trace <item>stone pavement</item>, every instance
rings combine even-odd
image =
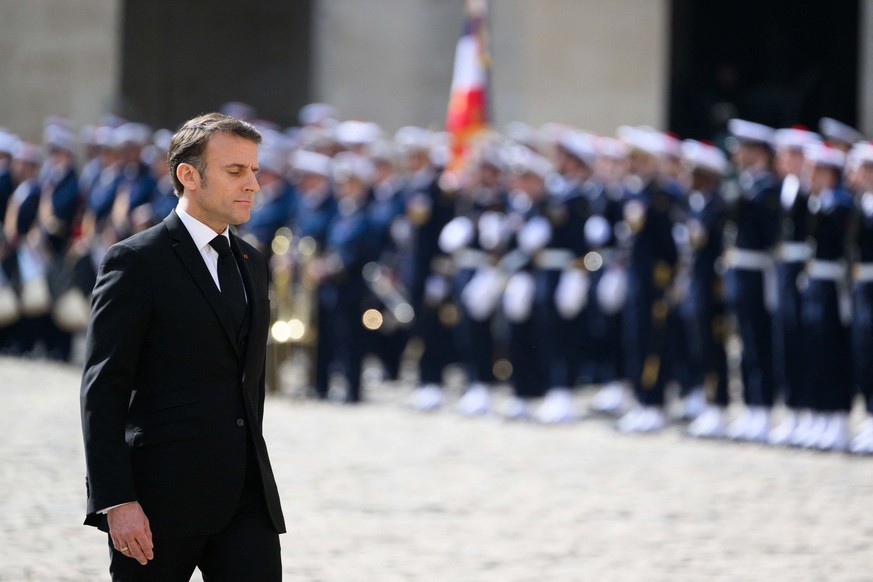
[[[572,426],[550,427],[461,418],[449,411],[421,417],[399,407],[407,389],[370,383],[371,403],[352,408],[301,400],[292,389],[269,399],[265,429],[290,531],[282,539],[285,580],[314,582],[397,581],[677,581],[724,580],[873,581],[873,459],[735,444],[689,441],[675,429],[655,437],[630,437],[616,434],[604,420],[585,420]],[[0,581],[81,581],[108,580],[106,539],[94,529],[83,527],[84,469],[78,411],[79,370],[75,367],[0,358]]]

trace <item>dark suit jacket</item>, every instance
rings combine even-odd
[[[178,215],[173,211],[162,223],[110,247],[105,257],[94,289],[81,394],[81,408],[87,467],[87,524],[106,529],[105,517],[94,512],[132,500],[140,501],[155,535],[167,537],[206,535],[224,530],[238,506],[246,473],[247,437],[251,439],[269,514],[276,531],[285,532],[278,494],[262,432],[265,392],[264,367],[269,314],[268,269],[264,256],[233,234],[230,242],[245,285],[249,306],[250,332],[246,354],[240,351],[219,291],[191,237]]]

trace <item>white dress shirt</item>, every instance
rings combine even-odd
[[[220,285],[218,277],[218,253],[209,243],[217,236],[214,230],[193,217],[177,206],[175,211],[190,234],[208,269],[219,290],[220,290]],[[221,234],[227,238],[230,245],[229,232],[227,226]]]

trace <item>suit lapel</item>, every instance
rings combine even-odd
[[[240,356],[237,335],[234,330],[230,315],[224,303],[220,293],[199,251],[196,247],[191,237],[178,215],[173,211],[164,220],[164,224],[174,242],[173,247],[180,259],[187,269],[221,323],[224,330],[237,355]]]

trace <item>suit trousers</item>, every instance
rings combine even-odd
[[[113,582],[188,582],[196,568],[200,569],[205,582],[279,582],[282,578],[282,570],[279,537],[272,525],[266,507],[256,463],[250,461],[254,452],[250,447],[245,484],[238,508],[229,524],[223,531],[210,535],[181,538],[154,538],[154,559],[143,566],[133,559],[115,550],[110,537],[110,571]]]

